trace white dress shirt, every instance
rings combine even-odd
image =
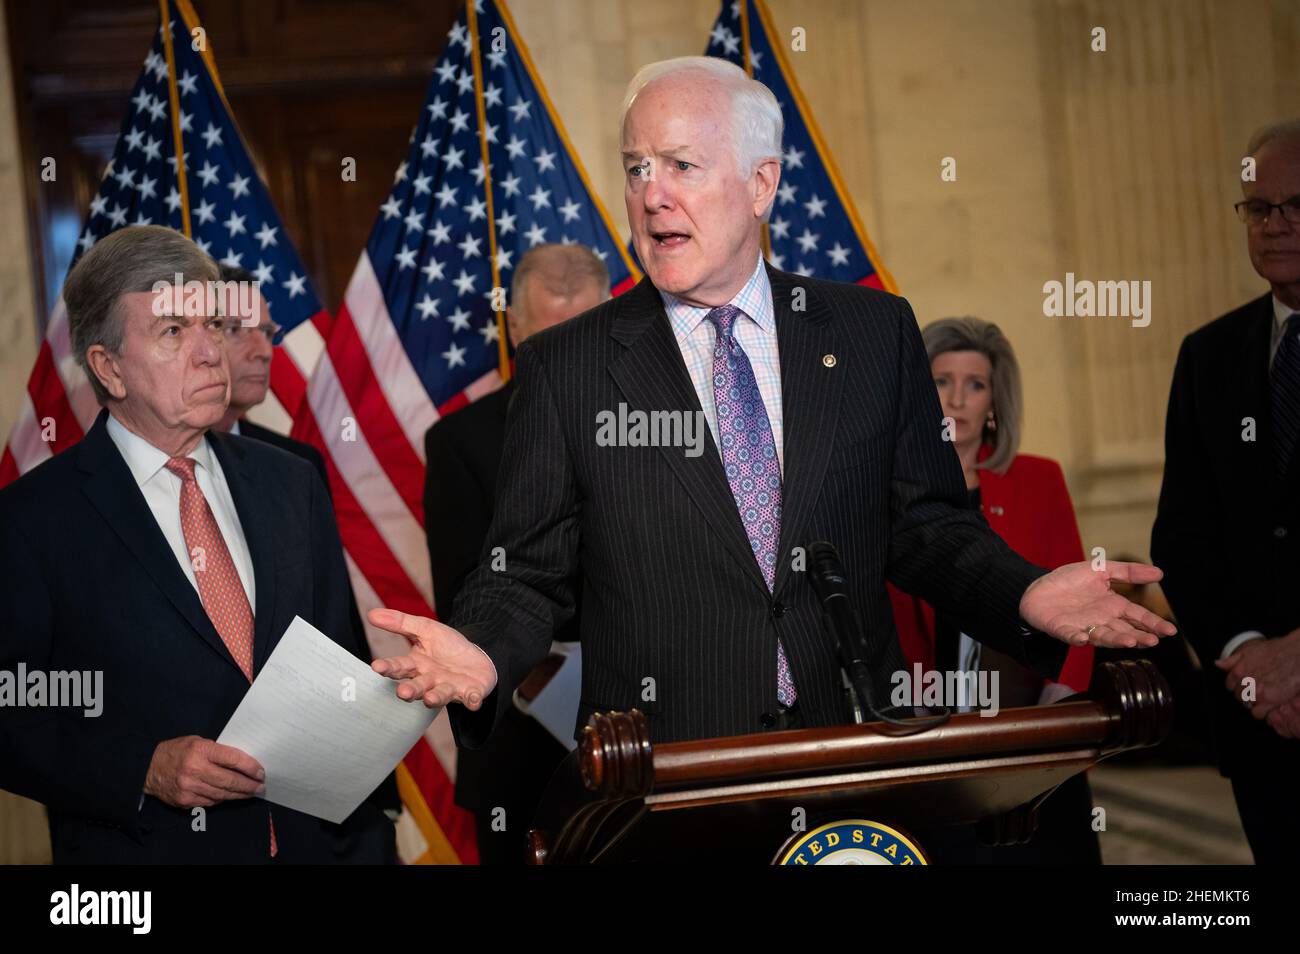
[[[760,254],[755,269],[746,284],[729,303],[739,308],[742,313],[734,322],[733,335],[749,359],[768,416],[779,464],[784,473],[782,399],[778,343],[771,286]],[[713,384],[713,362],[717,332],[713,324],[704,318],[712,309],[693,306],[661,290],[661,295],[672,329],[719,453],[721,447],[717,421]]]
[[[183,480],[165,468],[170,456],[124,426],[110,413],[107,425],[108,434],[124,459],[185,576],[198,592],[198,584],[185,541],[180,518],[180,496]],[[248,599],[250,607],[256,609],[255,586],[251,557],[225,475],[205,436],[187,456],[198,462],[195,468],[196,481],[214,515]]]

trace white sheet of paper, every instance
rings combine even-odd
[[[396,682],[380,675],[298,616],[294,618],[217,741],[244,751],[258,761],[266,771],[266,800],[336,823],[341,822],[359,806],[425,732],[441,709],[428,709],[421,702],[409,703],[395,697]]]
[[[562,654],[565,658],[559,669],[530,704],[516,693],[513,698],[518,709],[534,718],[555,738],[570,751],[578,747],[573,735],[581,696],[581,644],[576,642],[564,643],[552,643],[552,651]]]

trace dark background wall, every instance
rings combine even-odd
[[[336,308],[418,115],[425,86],[462,4],[454,0],[194,0],[238,124],[325,305]],[[5,3],[24,179],[40,333],[69,266],[84,215],[115,144],[129,98],[159,19],[159,4],[145,0],[9,0]],[[54,156],[60,174],[54,182],[40,181],[40,162]],[[357,160],[357,182],[343,183],[339,170],[344,156]]]

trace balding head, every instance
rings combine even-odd
[[[578,244],[543,244],[530,249],[520,260],[515,268],[511,289],[511,303],[506,312],[511,343],[517,347],[529,336],[589,310],[609,297],[609,277],[607,267],[589,247]]]

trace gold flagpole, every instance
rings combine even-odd
[[[176,74],[174,53],[168,4],[168,0],[159,0],[165,56],[168,70],[168,85],[176,164],[176,172],[181,203],[182,221],[182,230],[186,237],[192,239],[192,233],[189,208],[188,186],[184,160],[183,138],[180,119],[180,100]]]
[[[501,287],[497,258],[497,247],[488,142],[486,132],[486,108],[484,98],[479,44],[480,40],[474,0],[466,0],[467,17],[471,44],[471,57],[473,68],[476,110],[478,120],[481,156],[485,174],[484,178],[491,273],[494,290]],[[499,310],[495,309],[498,334],[499,373],[503,381],[509,381],[511,376],[509,361],[508,342],[504,308]]]
[[[759,20],[759,28],[764,30],[781,71],[785,75],[795,107],[802,116],[806,125],[814,147],[822,161],[828,176],[861,244],[886,290],[898,294],[898,288],[892,276],[884,266],[859,217],[848,190],[821,133],[811,109],[803,95],[793,69],[781,43],[773,42],[776,33],[771,16],[763,0],[753,0]]]

